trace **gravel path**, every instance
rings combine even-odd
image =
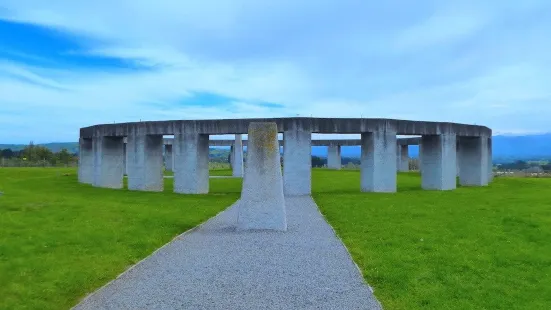
[[[79,309],[381,309],[379,304],[362,278],[346,249],[319,212],[315,203],[310,197],[286,198],[288,232],[238,232],[234,229],[239,201],[228,209],[196,229],[178,237],[101,289],[92,294],[74,308]]]

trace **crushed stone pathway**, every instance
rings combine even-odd
[[[342,243],[320,213],[317,206],[311,197],[286,198],[288,232],[253,231],[239,232],[234,230],[239,202],[197,228],[181,235],[78,304],[74,309],[382,309]]]

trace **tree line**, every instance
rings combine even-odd
[[[63,149],[58,152],[53,152],[46,147],[34,144],[32,141],[25,148],[19,151],[14,151],[10,149],[0,149],[0,166],[19,166],[23,167],[28,166],[42,166],[46,167],[51,166],[73,166],[77,164],[78,160],[78,155],[75,153],[70,153],[67,149]]]

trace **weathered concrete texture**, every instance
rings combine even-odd
[[[459,159],[460,171],[460,175],[459,179],[462,186],[484,186],[488,184],[488,147],[487,145],[488,141],[486,137],[461,137],[459,141],[460,145]]]
[[[429,190],[451,190],[456,188],[456,135],[430,135],[422,137],[422,145],[423,149],[422,162],[422,188]]]
[[[285,131],[283,136],[284,142],[283,167],[284,189],[284,193],[289,196],[310,195],[311,191],[311,132],[298,129]]]
[[[395,155],[396,161],[396,170],[397,172],[400,171],[401,159],[401,150],[400,146],[397,146],[396,151],[396,157]]]
[[[237,228],[240,230],[277,230],[284,231],[287,229],[285,205],[280,159],[279,146],[277,139],[277,127],[275,123],[251,123],[249,130],[249,143],[247,155],[247,165],[243,185],[237,221]]]
[[[374,132],[379,131],[384,128],[391,128],[400,135],[426,135],[455,134],[461,136],[491,136],[491,130],[483,126],[441,122],[411,121],[407,120],[354,118],[318,118],[295,117],[289,118],[243,119],[182,120],[141,122],[115,124],[107,124],[81,128],[79,137],[106,136],[128,136],[130,132],[138,131],[145,134],[168,135],[188,133],[209,134],[213,135],[224,134],[242,134],[246,133],[251,122],[276,122],[280,132],[299,129],[313,133],[340,133],[345,134],[349,133]]]
[[[124,169],[123,165],[124,159],[124,145],[122,137],[97,137],[93,139],[94,165],[94,179],[93,186],[118,189],[123,187],[123,176]]]
[[[243,153],[242,136],[243,135],[239,134],[235,136],[235,141],[232,150],[232,176],[237,177],[243,177],[244,168],[243,167]],[[277,135],[277,130],[276,133]]]
[[[409,171],[409,149],[408,145],[401,145],[399,146],[400,150],[399,172],[405,172]]]
[[[382,309],[366,284],[347,251],[323,217],[310,197],[287,197],[288,232],[258,231],[252,232],[235,230],[235,223],[240,202],[217,216],[195,230],[180,236],[77,305],[75,309],[262,309],[270,310],[275,309]]]
[[[173,171],[174,159],[173,152],[173,148],[172,144],[169,145],[165,144],[164,147],[165,147],[164,158],[164,164],[165,170],[169,171]]]
[[[361,139],[324,139],[320,140],[317,140],[312,140],[312,146],[361,146]],[[417,145],[421,138],[413,137],[411,138],[403,138],[397,139],[397,145]],[[233,146],[235,142],[234,140],[220,140],[209,140],[209,146]],[[172,145],[174,139],[168,138],[164,138],[164,145]],[[242,145],[247,146],[248,140],[242,140]],[[283,145],[283,140],[279,140],[280,145]]]
[[[174,192],[188,194],[201,194],[208,193],[209,187],[209,171],[208,167],[209,155],[209,135],[193,133],[175,134],[173,147],[174,157]]]
[[[80,183],[90,184],[94,184],[94,161],[93,140],[88,138],[80,138],[79,145],[79,150],[78,173],[78,179]]]
[[[396,141],[396,133],[392,131],[383,131],[362,133],[361,160],[361,192],[396,192],[397,186],[396,150],[397,146]]]
[[[488,172],[488,183],[492,182],[493,180],[493,158],[492,141],[492,137],[489,137],[488,140],[488,158],[487,162]]]
[[[329,169],[340,170],[342,166],[341,155],[341,146],[339,145],[330,145],[329,147],[328,145],[327,165]]]
[[[127,143],[124,143],[123,148],[123,175],[127,175],[128,156],[127,151]]]
[[[130,135],[128,138],[127,148],[128,156],[128,190],[153,191],[163,191],[164,186],[163,175],[163,140],[162,135]]]

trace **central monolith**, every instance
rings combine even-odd
[[[278,134],[276,123],[263,123],[253,122],[249,124],[248,135],[248,142],[246,158],[246,164],[241,197],[239,204],[237,224],[237,229],[242,230],[274,230],[285,231],[287,227],[282,175],[280,163],[280,154],[277,134]]]

